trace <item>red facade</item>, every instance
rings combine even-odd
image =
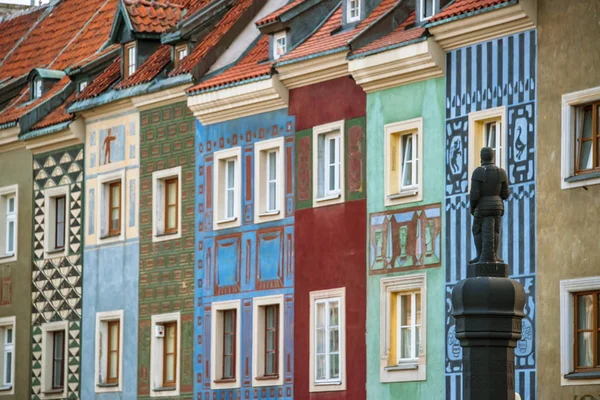
[[[366,132],[364,122],[366,95],[348,76],[330,81],[291,90],[289,113],[295,116],[297,132],[339,120],[360,121],[346,130],[347,149],[344,157],[346,166],[345,181],[346,198],[344,203],[315,208],[310,205],[309,195],[301,195],[302,191],[310,193],[312,175],[310,165],[310,156],[302,156],[298,146],[305,146],[305,153],[311,148],[307,136],[297,136],[297,210],[295,216],[295,255],[294,362],[294,398],[317,400],[327,399],[362,400],[366,398],[366,348],[365,344],[366,290],[365,268],[366,252],[366,209],[364,173],[364,141]],[[346,323],[346,363],[346,391],[309,392],[310,369],[310,292],[346,287],[345,315]]]

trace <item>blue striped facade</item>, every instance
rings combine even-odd
[[[446,254],[444,258],[446,281],[446,348],[445,367],[447,400],[462,400],[462,352],[455,335],[454,320],[451,314],[451,291],[456,282],[466,277],[466,268],[468,260],[475,256],[475,249],[472,243],[468,193],[468,113],[502,106],[506,107],[505,147],[504,151],[511,194],[505,205],[501,242],[502,256],[509,265],[509,275],[523,284],[527,297],[525,308],[526,316],[523,322],[523,338],[519,341],[515,350],[515,388],[523,400],[534,400],[536,396],[535,317],[536,268],[535,226],[535,201],[536,187],[535,176],[537,32],[533,30],[458,49],[447,53],[446,110],[446,131],[445,226]],[[516,149],[518,135],[520,144],[525,143],[525,148]]]

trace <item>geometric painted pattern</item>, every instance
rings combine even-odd
[[[68,321],[67,355],[66,359],[68,370],[66,378],[67,390],[67,399],[72,400],[79,399],[80,385],[81,318],[82,306],[82,211],[84,153],[82,144],[64,149],[35,156],[33,162],[34,194],[34,223],[32,285],[32,386],[31,399],[40,400],[42,367],[42,324],[59,321]],[[69,218],[68,223],[69,241],[66,255],[52,258],[44,258],[45,201],[44,190],[64,185],[69,185]]]

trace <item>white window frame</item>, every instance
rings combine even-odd
[[[560,280],[560,362],[561,386],[594,385],[600,384],[600,379],[566,379],[564,376],[574,371],[574,357],[573,353],[574,339],[574,293],[582,292],[600,289],[600,276],[593,276],[591,277],[579,278],[564,280]]]
[[[600,100],[600,86],[562,95],[561,142],[562,142],[561,151],[561,188],[562,190],[592,185],[600,184],[600,175],[591,173],[589,177],[580,174],[582,178],[575,181],[568,181],[575,176],[574,164],[575,150],[574,146],[575,140],[576,107],[582,105]]]
[[[345,199],[345,143],[344,120],[342,120],[318,126],[313,128],[313,207],[318,207],[336,204],[343,203]],[[339,191],[330,192],[328,189],[328,182],[327,166],[328,154],[327,149],[328,138],[339,136]],[[319,168],[319,142],[322,135],[323,139],[324,148],[322,153],[324,158],[323,161],[323,194],[319,196],[319,177],[320,173]]]
[[[19,210],[18,185],[11,185],[0,188],[0,264],[10,262],[16,261],[18,252],[18,226],[19,220],[18,216]],[[14,221],[14,235],[13,244],[14,248],[12,253],[7,253],[8,241],[8,221]],[[8,213],[8,199],[14,197],[14,210],[9,217]]]
[[[252,386],[256,387],[269,386],[278,386],[283,385],[284,349],[284,295],[274,295],[270,296],[258,297],[253,299],[253,311],[252,354],[255,354],[252,358]],[[264,366],[265,361],[264,356],[265,339],[264,334],[265,321],[264,312],[265,306],[279,305],[278,326],[278,378],[263,380],[256,379],[263,376]]]
[[[216,230],[242,226],[241,225],[242,214],[241,209],[241,201],[242,189],[241,180],[242,176],[241,167],[241,147],[218,151],[213,154],[214,162],[213,166],[214,176],[212,188],[213,192],[213,205],[214,209],[213,218],[214,222],[213,229]],[[227,197],[225,192],[226,188],[227,170],[226,162],[231,159],[235,159],[234,194],[234,217],[226,218],[227,206],[226,201]]]
[[[287,50],[287,35],[285,31],[281,31],[283,32],[278,32],[273,35],[273,59],[275,60],[279,59],[282,55],[286,54]],[[278,46],[281,39],[283,39],[283,53],[279,54],[278,51]]]
[[[355,22],[360,20],[361,18],[361,1],[363,0],[347,0],[346,7],[347,12],[346,17],[346,22],[349,23]],[[356,10],[356,15],[352,16],[354,9],[353,11],[352,5],[353,1],[356,5],[355,12]]]
[[[98,238],[98,244],[106,244],[125,240],[126,222],[125,218],[126,214],[126,191],[127,193],[125,174],[125,170],[121,170],[110,173],[104,174],[98,177],[97,203],[100,208],[96,215],[97,220],[96,225],[99,233]],[[112,236],[108,236],[109,218],[109,202],[108,198],[109,184],[120,180],[121,184],[121,231],[119,235]]]
[[[7,395],[14,395],[15,379],[15,354],[16,332],[16,317],[14,316],[7,317],[0,318],[0,339],[2,342],[3,351],[0,355],[1,359],[0,368],[0,396]],[[12,353],[10,369],[11,367],[11,375],[12,381],[9,385],[5,382],[6,374],[6,355],[9,351]],[[7,346],[6,339],[7,328],[12,328],[12,343]]]
[[[87,87],[88,83],[88,81],[86,80],[79,82],[78,87],[78,92],[80,93]]]
[[[309,333],[310,338],[309,355],[309,392],[315,392],[344,391],[347,385],[346,368],[346,305],[346,287],[310,292],[310,300]],[[340,379],[335,381],[321,382],[317,382],[315,378],[316,370],[316,342],[315,338],[316,326],[315,322],[316,312],[316,305],[323,300],[335,300],[339,301],[339,329]]]
[[[172,397],[180,395],[181,375],[181,340],[182,336],[181,321],[181,312],[175,312],[173,313],[152,315],[151,320],[151,359],[150,374],[151,380],[150,397]],[[171,323],[176,321],[177,327],[177,333],[176,344],[177,348],[176,369],[176,384],[174,388],[169,388],[166,390],[162,388],[163,380],[163,352],[164,338],[158,338],[155,333],[157,325],[161,325],[167,323]]]
[[[33,94],[32,98],[35,99],[42,97],[43,93],[43,80],[39,75],[34,78],[33,82],[33,86],[32,91],[33,89]]]
[[[67,256],[70,237],[70,190],[69,185],[64,185],[60,186],[44,189],[44,244],[44,259]],[[64,246],[62,249],[55,248],[55,233],[56,209],[55,205],[56,197],[65,196],[65,223]]]
[[[391,123],[384,126],[384,181],[385,193],[384,204],[386,207],[420,201],[422,201],[423,197],[423,118],[422,117],[404,121]],[[408,134],[415,135],[417,146],[413,146],[413,163],[416,159],[417,169],[413,168],[413,175],[416,171],[417,176],[416,185],[402,189],[401,184],[403,172],[403,166],[402,162],[404,156],[401,152],[401,141],[403,136]],[[397,165],[397,182],[393,182],[392,165],[393,163]],[[394,147],[398,149],[397,154],[392,154]],[[393,146],[394,141],[397,146]]]
[[[274,139],[266,140],[255,144],[254,149],[254,194],[256,206],[254,208],[254,223],[260,223],[283,219],[284,216],[285,198],[284,186],[285,184],[284,163],[284,138],[280,137]],[[276,172],[276,192],[275,196],[277,204],[276,209],[272,210],[267,209],[269,198],[269,177],[268,177],[270,162],[268,156],[273,151],[277,153]]]
[[[422,381],[426,380],[426,362],[427,314],[427,277],[425,273],[421,273],[384,278],[380,279],[380,383],[395,382]],[[395,366],[388,365],[388,361],[392,341],[399,339],[390,337],[391,324],[395,321],[391,321],[391,298],[399,293],[404,292],[410,293],[420,291],[421,303],[421,338],[420,353],[417,359],[412,362],[400,363]],[[397,329],[396,335],[401,335]]]
[[[178,46],[177,46],[175,50],[176,50],[176,57],[177,61],[180,61],[187,57],[188,53],[188,48],[186,44]]]
[[[241,350],[241,300],[234,300],[219,302],[215,302],[211,304],[211,352],[210,373],[211,389],[232,389],[241,387],[241,368],[240,364],[241,360],[240,354]],[[223,345],[222,341],[223,333],[222,331],[223,319],[220,315],[223,311],[236,309],[236,312],[236,366],[236,376],[234,382],[225,382],[221,383],[217,382],[222,376],[222,349]]]
[[[127,69],[127,76],[131,76],[132,75],[136,72],[137,68],[137,43],[135,43],[131,46],[126,48],[128,52],[128,57],[127,58],[128,62]]]
[[[123,376],[123,355],[124,321],[124,310],[115,310],[96,313],[95,351],[95,393],[118,392],[122,392]],[[118,384],[107,384],[103,381],[106,373],[107,357],[106,351],[108,344],[108,322],[119,320],[119,364],[118,368],[119,374]]]
[[[437,1],[435,0],[419,0],[420,2],[419,7],[420,5],[419,11],[420,15],[419,16],[419,20],[422,21],[427,21],[431,19],[436,13],[437,8],[436,6]],[[428,16],[424,16],[425,4],[425,3],[429,1],[430,1],[432,6],[432,14]]]
[[[506,169],[506,157],[507,159],[506,144],[507,127],[506,122],[506,107],[503,106],[470,113],[468,117],[469,124],[468,141],[468,176],[471,176],[475,168],[481,165],[480,160],[480,154],[481,148],[476,149],[475,146],[476,139],[480,137],[483,145],[485,124],[489,122],[496,121],[500,122],[500,131],[496,131],[496,141],[497,145],[500,149],[500,154],[495,154],[494,159],[495,164],[502,168]],[[469,181],[469,189],[470,187],[470,179]]]
[[[42,339],[41,343],[42,361],[41,384],[41,391],[40,398],[45,399],[61,399],[67,397],[68,383],[68,365],[69,363],[68,356],[69,330],[67,321],[60,321],[42,324]],[[60,330],[64,330],[64,372],[64,390],[59,392],[52,390],[52,356],[53,348],[52,333]]]
[[[153,209],[152,216],[152,230],[153,234],[152,239],[153,243],[176,239],[180,239],[182,235],[182,226],[181,222],[182,218],[182,201],[181,197],[182,191],[182,179],[181,166],[153,172],[152,177],[152,205]],[[177,207],[178,207],[177,224],[177,233],[164,234],[165,229],[166,217],[164,214],[166,197],[165,184],[167,179],[177,178],[178,182]]]

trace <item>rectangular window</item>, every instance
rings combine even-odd
[[[238,226],[240,226],[241,198],[241,167],[241,147],[235,147],[235,148],[214,152],[214,167],[209,167],[214,169],[214,179],[210,189],[213,193],[214,215],[215,215],[213,229],[218,230]]]
[[[503,158],[500,138],[501,128],[501,123],[498,119],[494,121],[486,122],[485,121],[483,129],[483,140],[482,147],[491,147],[494,151],[494,155],[495,163],[499,166],[499,160]]]
[[[16,238],[15,234],[16,230],[16,198],[14,195],[6,196],[6,212],[5,216],[6,226],[6,238],[5,255],[13,255],[15,252],[15,244]]]
[[[283,55],[285,54],[287,50],[286,39],[286,32],[278,32],[280,33],[276,33],[273,37],[273,59],[277,60],[278,59]]]
[[[411,293],[400,293],[396,294],[397,312],[397,338],[397,365],[406,362],[411,362],[417,360],[420,353],[421,306],[420,297],[420,292],[413,292]]]
[[[83,81],[79,83],[78,92],[80,93],[87,87],[88,83],[87,81]]]
[[[323,382],[328,383],[340,381],[340,347],[339,304],[340,300],[338,298],[321,300],[316,302],[315,328],[315,341],[316,345],[315,350],[315,382]]]
[[[285,201],[283,185],[284,183],[284,163],[282,157],[284,145],[283,137],[263,141],[255,144],[254,174],[255,182],[254,188],[256,206],[255,209],[255,223],[261,223],[280,219],[284,217],[282,208]]]
[[[39,76],[34,79],[33,84],[33,94],[32,98],[35,99],[40,98],[43,94],[43,81]]]
[[[64,352],[65,344],[65,330],[58,330],[53,332],[52,333],[52,389],[64,389],[64,360],[65,350]]]
[[[107,321],[107,358],[106,360],[107,364],[106,368],[107,374],[106,383],[118,383],[119,379],[119,368],[120,346],[120,320]]]
[[[222,380],[235,380],[236,376],[236,310],[227,310],[223,312],[223,354],[222,352],[223,359],[222,363],[223,367],[222,376]]]
[[[55,214],[54,245],[55,249],[64,248],[65,244],[65,225],[66,203],[66,196],[59,196],[54,199],[55,205]]]
[[[165,180],[165,213],[164,211],[165,219],[165,233],[176,233],[178,226],[178,191],[179,193],[178,184],[178,178],[173,178]]]
[[[600,101],[582,106],[576,107],[576,125],[574,129],[576,133],[575,148],[576,152],[575,163],[575,170],[576,174],[586,173],[600,169],[600,124],[599,120],[600,108]]]
[[[111,236],[119,235],[121,232],[121,181],[117,181],[108,184],[109,190],[108,196],[109,224],[108,235]]]
[[[494,160],[495,164],[502,168],[506,168],[506,155],[504,150],[506,139],[506,125],[505,121],[506,107],[496,107],[496,108],[472,112],[469,115],[468,167],[468,176],[471,176],[475,168],[481,165],[481,161],[480,152],[483,147],[491,147],[494,151]],[[453,172],[458,171],[458,161],[455,160],[451,162],[451,168]],[[517,127],[517,132],[521,132],[524,127]],[[527,135],[527,132],[522,132],[523,137]],[[526,141],[526,137],[522,138]]]
[[[153,187],[152,196],[153,217],[152,221],[153,237],[153,242],[163,241],[181,238],[181,166],[173,168],[155,171],[152,174]]]
[[[226,205],[225,207],[226,211],[225,218],[227,219],[231,219],[236,217],[235,209],[236,197],[236,184],[235,180],[236,174],[236,159],[225,160],[226,165],[225,172],[225,200]]]
[[[278,321],[279,315],[279,305],[270,305],[265,307],[265,364],[265,368],[264,375],[265,377],[278,375],[278,347],[279,325]]]
[[[136,62],[136,47],[135,42],[125,44],[124,49],[124,55],[125,53],[124,61],[125,61],[124,65],[125,77],[129,76],[135,73],[137,67]]]
[[[163,387],[176,387],[177,367],[177,322],[172,322],[164,324],[163,362]]]
[[[0,394],[5,395],[9,395],[14,394],[14,377],[15,355],[15,324],[16,318],[13,316],[0,318]]]
[[[344,202],[344,173],[344,121],[339,121],[319,126],[313,128],[313,147],[316,151],[315,157],[313,157],[313,205],[316,207]]]
[[[421,14],[421,21],[424,21],[429,19],[434,15],[435,11],[435,0],[420,0]]]
[[[180,64],[182,59],[183,60],[188,54],[188,48],[187,44],[183,43],[183,44],[176,46],[174,52],[175,56],[174,57],[174,66],[177,68]]]
[[[600,290],[580,293],[574,295],[575,298],[574,317],[575,324],[574,329],[574,348],[575,372],[600,371],[600,351],[599,334],[600,328],[599,324],[600,304]]]
[[[400,167],[399,182],[400,192],[413,189],[418,186],[418,167],[418,161],[417,144],[418,136],[416,133],[400,135],[400,145],[398,154]]]
[[[256,387],[273,386],[283,385],[283,375],[280,370],[284,362],[283,355],[283,338],[284,328],[283,324],[284,316],[284,295],[269,295],[271,296],[257,297],[253,299],[252,328],[252,354],[256,355],[252,360],[252,369],[253,379],[252,386]]]
[[[360,20],[360,0],[347,0],[347,22],[352,22]]]
[[[4,327],[4,362],[3,368],[4,386],[8,386],[12,385],[13,381],[13,375],[14,353],[14,335],[12,326]]]
[[[422,200],[422,166],[420,162],[423,150],[420,138],[423,126],[423,118],[418,118],[412,120],[387,124],[384,128],[385,139],[384,150],[385,167],[384,171],[385,191],[385,205],[389,206]]]
[[[267,183],[267,204],[266,211],[269,212],[277,211],[279,208],[278,200],[277,169],[277,164],[278,152],[275,150],[267,152],[267,175],[266,179]]]
[[[339,194],[340,190],[340,137],[339,133],[333,133],[325,136],[325,152],[324,157],[325,171],[324,176],[325,196],[331,196]]]

